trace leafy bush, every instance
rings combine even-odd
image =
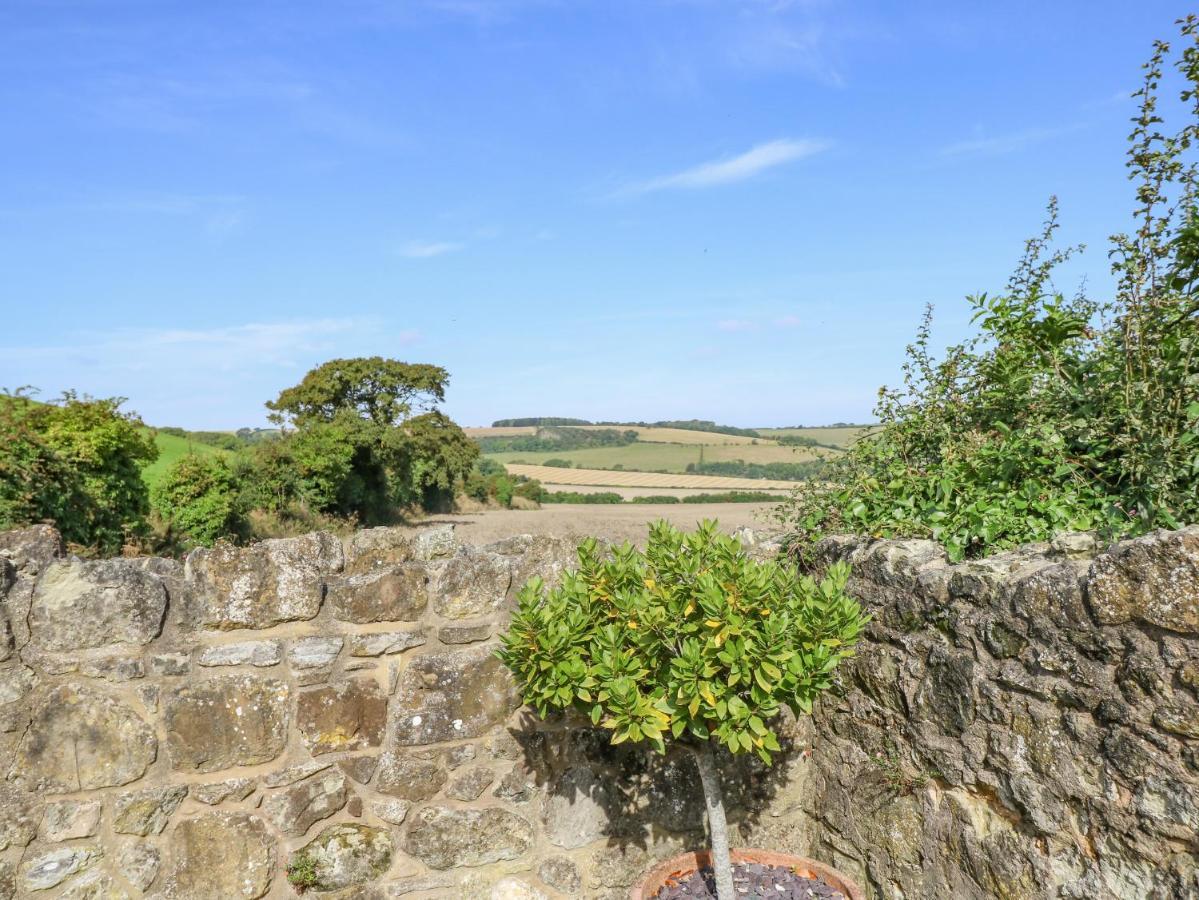
[[[570,492],[552,492],[546,491],[540,499],[540,502],[554,504],[618,504],[624,501],[620,493],[610,492],[594,492],[590,493]]]
[[[149,498],[140,470],[159,455],[152,437],[136,415],[120,412],[121,398],[93,399],[66,392],[57,403],[36,403],[22,392],[0,395],[0,483],[0,528],[17,527],[40,522],[53,522],[67,542],[91,553],[116,554],[128,540],[145,535]]]
[[[493,460],[482,458],[476,463],[475,469],[465,478],[462,491],[468,496],[483,503],[491,502],[507,508],[511,506],[513,497],[520,497],[536,502],[541,502],[545,493],[544,489],[537,480],[510,476],[504,466]]]
[[[1136,184],[1135,232],[1113,236],[1111,254],[1118,283],[1114,299],[1099,303],[1080,293],[1069,298],[1052,288],[1051,274],[1074,250],[1051,248],[1058,208],[1053,200],[1043,232],[1027,244],[1025,255],[1002,295],[970,297],[978,334],[934,361],[929,349],[931,314],[927,312],[905,364],[903,389],[882,389],[876,410],[882,426],[879,433],[857,442],[821,475],[832,487],[808,485],[779,510],[801,547],[820,535],[837,531],[939,539],[954,559],[976,556],[1025,542],[1047,539],[1060,530],[1093,529],[1115,536],[1199,521],[1199,172],[1193,151],[1199,137],[1199,20],[1192,16],[1181,22],[1185,46],[1175,65],[1187,84],[1182,96],[1190,121],[1174,135],[1162,134],[1157,93],[1170,48],[1159,42],[1146,68],[1128,159],[1129,176]]]
[[[544,466],[563,468],[573,468],[573,463],[569,460],[555,457],[545,460],[541,464]]]
[[[220,537],[244,538],[248,531],[244,498],[238,481],[228,463],[220,456],[188,454],[177,460],[151,491],[152,506],[172,531],[182,535],[189,543],[210,546]]]
[[[688,535],[661,521],[651,526],[645,552],[625,543],[606,557],[592,538],[578,546],[578,571],[565,573],[561,586],[550,590],[536,576],[519,591],[517,608],[497,654],[514,674],[525,701],[544,717],[556,710],[574,709],[611,733],[611,743],[645,742],[662,753],[671,739],[695,749],[707,797],[716,856],[728,867],[727,838],[710,745],[714,740],[732,753],[754,752],[768,765],[780,746],[771,721],[786,705],[796,713],[809,713],[817,696],[831,685],[834,668],[850,653],[866,621],[859,604],[844,592],[849,569],[837,563],[820,583],[777,561],[750,560],[738,540],[720,533],[715,522],[706,521]]]
[[[697,494],[682,498],[684,503],[731,503],[754,502],[767,502],[777,500],[779,495],[764,492],[746,491],[728,491],[728,492]]]

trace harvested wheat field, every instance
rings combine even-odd
[[[413,523],[414,528],[434,524],[453,523],[458,541],[469,544],[481,545],[520,534],[546,534],[578,538],[593,536],[617,543],[627,540],[644,547],[650,523],[663,518],[680,528],[693,529],[702,519],[716,519],[722,530],[730,533],[740,527],[748,527],[756,531],[775,532],[779,527],[770,517],[774,503],[716,503],[671,505],[629,504],[610,505],[566,504],[546,506],[538,510],[488,510],[471,513],[433,515],[425,521]]]
[[[789,481],[685,474],[562,468],[536,465],[507,464],[506,468],[510,474],[553,483],[557,485],[578,486],[654,488],[693,488],[713,491],[778,489],[787,490],[796,487],[798,483]]]

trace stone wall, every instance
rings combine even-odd
[[[334,898],[621,898],[652,861],[702,843],[702,804],[692,761],[609,744],[602,732],[529,719],[492,651],[515,590],[534,572],[552,581],[573,561],[573,542],[525,536],[478,548],[457,545],[449,528],[361,531],[344,544],[326,534],[195,552],[184,562],[158,559],[81,560],[65,556],[51,528],[0,535],[0,897],[192,900],[296,896],[286,872],[307,877],[316,896]],[[952,568],[930,544],[828,542],[822,558],[852,558],[855,589],[876,614],[868,641],[814,720],[783,723],[788,753],[769,769],[748,758],[726,766],[725,781],[739,842],[820,856],[860,877],[878,897],[1196,897],[1199,751],[1199,530],[1143,538],[1098,554],[1085,538]]]
[[[456,546],[450,528],[365,530],[344,544],[326,534],[194,552],[183,562],[160,559],[85,561],[64,555],[54,530],[41,527],[0,536],[0,897],[133,898],[192,900],[296,896],[286,872],[307,872],[317,895],[362,900],[397,897],[532,898],[560,896],[621,897],[650,860],[696,844],[704,815],[689,760],[660,759],[639,749],[611,748],[602,734],[528,720],[493,649],[515,591],[535,572],[552,581],[574,560],[574,542],[521,536],[482,548]],[[766,808],[752,768],[729,769],[734,800],[747,810]]]
[[[865,647],[842,673],[843,694],[824,703],[814,720],[815,748],[804,794],[811,821],[809,849],[862,879],[877,896],[892,898],[1198,898],[1199,882],[1199,527],[1127,541],[1102,551],[1084,534],[952,567],[937,546],[922,541],[826,541],[823,559],[847,558],[855,567],[851,587],[875,615]]]

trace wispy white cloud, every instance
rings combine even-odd
[[[825,142],[808,139],[780,139],[757,145],[734,157],[706,162],[673,174],[658,177],[630,185],[617,192],[617,196],[633,196],[666,190],[694,190],[719,186],[751,179],[771,169],[814,155],[827,147]]]
[[[1049,141],[1078,130],[1082,127],[1079,123],[1060,127],[1030,129],[998,135],[978,137],[953,143],[942,148],[939,155],[946,157],[958,157],[976,155],[1001,155],[1017,152],[1034,145]]]
[[[774,326],[782,328],[795,328],[803,323],[800,317],[792,314],[788,314],[779,317],[774,320]]]
[[[722,332],[731,333],[742,333],[757,330],[757,324],[751,321],[740,319],[725,319],[717,322],[716,328]]]
[[[465,245],[456,242],[442,241],[410,241],[403,244],[399,249],[400,256],[413,259],[425,259],[463,250]]]

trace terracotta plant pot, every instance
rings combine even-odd
[[[865,892],[847,876],[828,866],[806,858],[772,851],[742,848],[733,848],[730,853],[733,863],[755,863],[764,865],[793,868],[803,877],[821,881],[842,893],[847,900],[865,900]],[[689,875],[699,869],[710,865],[710,852],[705,850],[678,855],[664,861],[651,870],[630,893],[630,900],[651,900],[668,881]]]

